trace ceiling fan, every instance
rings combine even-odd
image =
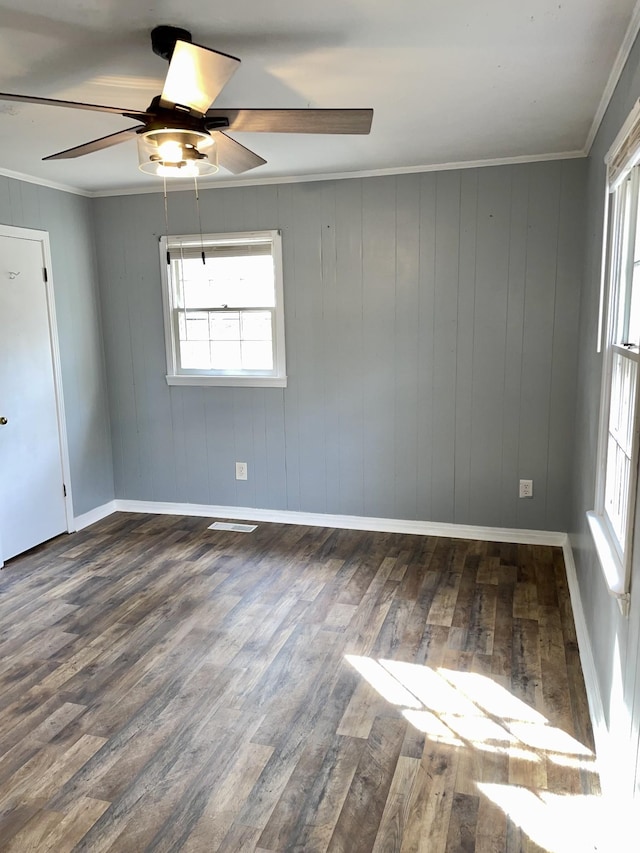
[[[226,130],[244,132],[336,134],[366,134],[370,131],[373,109],[230,109],[210,107],[241,63],[238,58],[192,43],[192,36],[187,30],[169,26],[158,26],[151,33],[152,49],[157,54],[170,62],[162,93],[154,98],[144,111],[0,92],[0,100],[23,102],[118,114],[140,124],[48,156],[44,160],[68,159],[99,151],[137,137],[140,170],[147,173],[169,177],[195,177],[216,172],[219,164],[236,175],[266,163],[264,159],[227,135]]]

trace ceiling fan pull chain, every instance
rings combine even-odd
[[[201,256],[203,265],[207,264],[206,263],[203,237],[202,228],[201,217],[199,201],[199,194],[197,181],[197,177],[194,175],[194,183],[196,204],[198,223],[199,232],[201,241]]]
[[[163,176],[164,205],[165,225],[165,232],[167,247],[167,265],[170,265],[169,236],[168,204],[167,191],[166,176]]]

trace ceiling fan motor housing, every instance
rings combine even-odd
[[[176,42],[177,40],[192,43],[192,36],[190,32],[186,30],[171,26],[161,25],[154,28],[151,33],[151,39],[153,52],[168,61],[170,61],[172,57]]]

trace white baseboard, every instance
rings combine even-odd
[[[488,527],[448,523],[303,512],[227,506],[129,500],[116,499],[114,509],[118,511],[193,516],[325,527],[470,539],[486,541],[563,546],[567,534],[560,532]]]
[[[74,518],[74,530],[79,531],[101,520],[117,511],[116,506],[116,501],[111,501]]]
[[[619,768],[616,768],[599,685],[593,653],[581,600],[575,562],[568,535],[563,548],[564,559],[578,643],[580,659],[584,677],[598,760],[598,766],[603,794],[612,796],[619,791]]]
[[[628,787],[624,766],[627,756],[620,753],[620,743],[608,729],[603,700],[598,681],[594,658],[579,590],[576,567],[569,536],[563,547],[564,558],[578,643],[594,736],[602,795],[601,825],[597,833],[597,850],[603,853],[615,853],[629,849],[629,839],[638,837],[640,826],[640,817],[632,788]]]

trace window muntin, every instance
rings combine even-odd
[[[613,350],[611,362],[611,401],[609,411],[605,481],[604,509],[615,539],[615,544],[622,559],[628,538],[630,493],[632,480],[634,416],[637,382],[637,364],[619,351]]]
[[[168,382],[172,384],[259,384],[285,385],[284,354],[284,323],[282,313],[282,278],[280,241],[278,231],[163,238],[161,252],[169,262],[165,271],[165,323],[167,340]]]

